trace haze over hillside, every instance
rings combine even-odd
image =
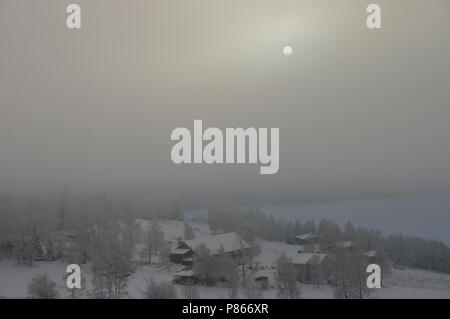
[[[313,203],[294,205],[261,205],[262,211],[273,212],[277,217],[289,219],[299,219],[303,221],[307,219],[314,219],[318,222],[322,218],[330,219],[342,225],[349,221],[357,225],[378,229],[385,234],[399,233],[444,241],[450,245],[450,234],[449,230],[450,220],[450,194],[441,195],[375,199],[348,201]],[[187,210],[186,215],[190,217],[200,214],[206,214],[207,210]]]

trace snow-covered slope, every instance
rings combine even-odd
[[[384,287],[374,292],[372,297],[379,298],[450,298],[450,275],[437,273],[421,270],[412,269],[402,270],[394,269],[390,277],[384,279]],[[22,298],[27,296],[27,286],[31,279],[37,275],[46,273],[50,278],[57,283],[61,297],[67,297],[68,293],[64,286],[65,282],[63,278],[67,265],[61,262],[37,262],[34,267],[17,266],[13,260],[0,261],[0,297],[15,298]],[[135,273],[130,277],[128,288],[129,298],[141,298],[147,282],[151,279],[161,282],[172,282],[173,274],[177,267],[176,265],[161,265],[154,264],[137,266]],[[282,253],[293,254],[297,253],[297,247],[280,242],[257,240],[261,247],[261,254],[254,259],[260,267],[273,275],[276,258]],[[165,234],[166,240],[172,240],[183,237],[184,222],[178,221],[161,221],[160,224]],[[302,285],[302,298],[333,298],[333,288],[328,286],[317,288],[313,285]],[[210,287],[198,286],[200,298],[228,298],[228,289],[223,287]],[[191,223],[198,238],[210,235],[208,225],[201,223]],[[263,298],[277,298],[277,293],[272,281],[271,287],[263,292]],[[87,290],[90,290],[91,275],[89,271],[89,265],[84,265],[82,270],[86,280]],[[183,286],[177,286],[179,299],[183,297]],[[146,220],[141,222],[144,227],[148,225]],[[242,290],[238,296],[244,298]]]

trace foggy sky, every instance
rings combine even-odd
[[[29,0],[0,0],[0,190],[7,187],[15,191],[37,191],[45,189],[60,189],[63,184],[80,191],[110,190],[170,195],[188,200],[212,198],[259,202],[266,201],[292,202],[301,201],[369,198],[402,194],[450,191],[450,2],[445,0],[345,1],[230,0],[224,1],[196,0],[99,0],[93,1]],[[259,176],[259,165],[173,165],[170,156],[170,132],[177,127],[193,128],[193,119],[202,119],[204,127],[280,127],[280,172],[275,175]],[[368,30],[365,24],[366,6],[374,1],[382,6],[382,30]],[[72,1],[82,7],[82,30],[67,30],[65,8]],[[291,45],[295,51],[289,58],[280,54],[283,45]]]

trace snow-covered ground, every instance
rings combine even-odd
[[[376,291],[374,296],[378,298],[392,299],[401,298],[416,299],[420,298],[437,299],[450,299],[450,275],[415,269],[408,269],[404,270],[392,269],[392,275],[384,280],[384,288]]]
[[[63,278],[67,265],[61,262],[37,262],[33,267],[29,267],[18,265],[13,261],[9,260],[0,261],[0,297],[15,298],[22,298],[27,296],[27,286],[31,279],[39,275],[47,274],[49,278],[58,284],[58,289],[63,297],[66,293],[64,286],[65,282]]]
[[[43,274],[47,274],[49,278],[58,284],[59,297],[64,298],[69,296],[69,292],[65,288],[65,281],[63,278],[67,265],[60,262],[38,262],[32,267],[17,266],[14,261],[0,261],[0,298],[23,298],[27,296],[27,286],[33,277]],[[146,265],[144,266],[139,266],[135,273],[130,277],[128,288],[129,298],[137,299],[142,297],[142,293],[151,278],[159,282],[172,282],[174,267],[154,265]],[[224,287],[212,287],[198,286],[200,298],[207,299],[223,299],[228,298],[228,289]],[[311,285],[304,285],[302,288],[302,298],[332,298],[333,294],[331,287],[323,287],[318,289]],[[85,277],[88,292],[91,288],[90,281],[92,279],[87,266],[82,272]],[[263,292],[263,298],[277,298],[276,290],[272,288]],[[178,298],[183,298],[183,286],[177,286],[178,294]],[[242,299],[244,294],[241,290],[239,294]]]
[[[450,298],[450,275],[414,269],[401,270],[393,269],[391,277],[384,279],[384,287],[375,291],[372,297],[379,298]],[[61,297],[66,297],[70,294],[65,288],[65,282],[63,278],[67,265],[61,262],[36,262],[34,267],[17,266],[13,260],[2,260],[0,264],[0,297],[13,298],[22,298],[27,296],[27,286],[33,277],[46,273],[50,279],[57,282]],[[141,298],[149,280],[153,279],[160,282],[172,282],[173,274],[177,266],[173,265],[161,265],[153,264],[139,266],[129,280],[128,289],[129,298]],[[261,254],[254,259],[272,278],[270,287],[263,291],[263,298],[277,298],[276,290],[273,286],[273,269],[276,258],[282,253],[297,253],[297,247],[278,242],[259,240],[261,247]],[[301,297],[307,299],[322,299],[333,298],[333,287],[325,286],[317,288],[313,285],[302,285],[302,292]],[[167,241],[183,237],[184,222],[172,221],[162,221],[161,225]],[[217,298],[221,299],[228,298],[228,289],[223,287],[212,287],[198,286],[200,298]],[[209,235],[209,229],[206,224],[198,223],[191,223],[198,238]],[[84,265],[82,270],[86,283],[87,292],[91,289],[89,265]],[[183,286],[177,286],[178,298],[183,298]],[[244,299],[244,294],[240,290],[239,297]]]

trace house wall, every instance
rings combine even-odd
[[[297,271],[297,280],[302,283],[315,283],[316,281],[314,266],[310,264],[296,264],[295,267]],[[329,257],[325,257],[319,265],[320,269],[320,283],[327,283],[333,280],[332,276],[333,274],[333,262]]]
[[[179,264],[190,265],[193,263],[191,262],[187,262],[186,263],[185,258],[189,258],[193,256],[193,252],[191,251],[189,251],[184,254],[171,254],[169,257],[170,262],[173,263]]]

